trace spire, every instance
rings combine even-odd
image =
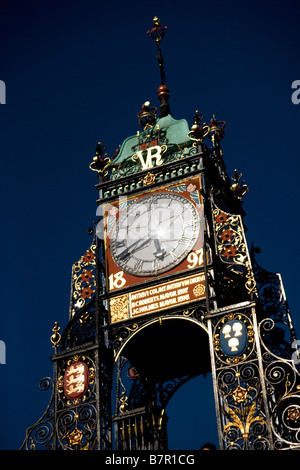
[[[165,31],[168,30],[166,26],[160,26],[160,21],[156,15],[153,19],[153,26],[151,30],[146,33],[156,42],[158,54],[157,56],[160,72],[161,80],[161,84],[158,89],[158,96],[160,100],[161,104],[160,109],[160,118],[171,114],[170,109],[168,102],[169,96],[169,90],[165,83],[166,79],[164,68],[164,61],[162,55],[160,42],[165,35]]]

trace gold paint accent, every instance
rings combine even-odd
[[[146,176],[139,181],[142,182],[145,186],[153,184],[155,181],[156,175],[152,174],[153,173],[148,172]]]
[[[127,392],[123,391],[121,396],[120,398],[121,404],[119,408],[120,412],[120,413],[124,413],[127,409],[128,405],[128,398],[129,397],[125,396],[125,393]]]
[[[32,450],[36,450],[36,445],[35,445],[32,437],[30,438],[31,442],[30,449]]]
[[[202,296],[205,292],[205,285],[199,284],[197,285],[193,288],[193,292],[196,297]]]
[[[294,408],[290,408],[288,411],[288,414],[287,419],[294,421],[295,423],[299,420],[300,416],[300,413],[299,408],[295,407]]]
[[[126,327],[126,329],[132,332],[136,331],[139,327],[137,323],[134,323],[132,326],[132,328],[128,327]]]
[[[238,386],[231,395],[236,403],[241,403],[246,401],[248,393],[247,389],[244,388],[239,385]]]
[[[83,431],[79,430],[77,427],[71,432],[73,433],[68,434],[67,437],[71,446],[76,445],[80,445],[83,437]]]
[[[60,328],[58,325],[58,322],[55,322],[54,324],[54,328],[52,329],[53,333],[53,334],[50,339],[53,345],[53,348],[57,348],[60,342],[61,338],[61,336],[59,332]]]
[[[77,262],[73,264],[72,271],[72,282],[71,305],[71,318],[73,318],[77,311],[76,309],[82,308],[91,298],[95,292],[96,280],[94,275],[92,271],[96,265],[96,252],[97,246],[92,244],[86,252]],[[91,314],[86,314],[81,321],[83,322],[88,320]],[[91,269],[85,269],[87,268],[93,268]]]
[[[124,294],[124,295],[110,299],[110,315],[111,317],[110,322],[113,323],[118,321],[125,320],[129,318],[128,305],[128,294]]]
[[[194,309],[190,311],[188,310],[183,311],[183,316],[188,317],[192,315],[194,314],[192,313],[194,313],[196,309]]]
[[[63,391],[63,380],[64,378],[62,374],[58,379],[57,382],[56,386],[57,386],[58,393],[62,393]]]
[[[242,436],[244,440],[248,439],[251,425],[255,422],[260,422],[261,424],[265,424],[265,419],[261,416],[254,416],[259,408],[255,402],[249,407],[248,407],[243,410],[235,410],[228,408],[228,404],[226,408],[222,407],[222,411],[227,417],[231,419],[229,423],[225,425],[223,431],[225,435],[232,427],[236,427],[240,431]]]

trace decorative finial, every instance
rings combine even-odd
[[[160,25],[160,21],[156,15],[153,19],[153,28],[146,33],[156,42],[158,53],[157,57],[160,71],[161,79],[161,84],[158,89],[158,96],[161,102],[160,111],[160,118],[171,114],[170,109],[168,102],[169,96],[169,89],[165,84],[166,80],[164,68],[164,63],[161,51],[160,43],[165,34],[167,27]]]
[[[227,122],[223,121],[216,120],[215,115],[213,115],[213,117],[210,121],[210,125],[209,136],[213,142],[215,144],[219,144],[221,139],[224,138],[225,134],[225,130],[224,130],[226,123]]]
[[[166,25],[165,27],[160,25],[160,21],[156,15],[153,19],[153,28],[149,31],[147,31],[147,34],[151,36],[152,39],[156,41],[157,48],[158,52],[158,56],[157,57],[159,65],[161,77],[161,84],[164,85],[166,79],[164,69],[164,62],[162,56],[160,45],[161,40],[164,36],[167,29]]]
[[[203,124],[203,126],[201,123],[203,119],[203,114],[199,114],[199,110],[196,110],[195,115],[193,118],[194,119],[194,123],[188,135],[189,138],[199,144],[200,143],[201,145],[205,138],[208,134],[210,129],[208,125]],[[195,146],[197,147],[197,143]]]
[[[52,328],[53,334],[50,339],[53,345],[53,348],[57,348],[60,342],[61,338],[61,336],[59,332],[60,328],[58,325],[58,322],[55,322],[54,325],[53,330]]]
[[[242,173],[238,173],[237,169],[235,169],[233,174],[231,178],[232,179],[234,183],[232,184],[230,188],[235,194],[239,200],[242,200],[246,193],[249,192],[249,188],[248,187],[243,180],[242,183],[239,183],[240,180],[242,176]]]
[[[100,182],[101,181],[106,169],[110,166],[111,162],[110,158],[107,157],[107,153],[103,154],[105,150],[105,146],[100,142],[99,141],[95,150],[95,155],[93,158],[93,160],[89,166],[89,167],[92,171],[96,171],[98,174]]]

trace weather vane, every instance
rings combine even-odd
[[[160,21],[156,15],[153,19],[153,28],[149,31],[147,31],[147,35],[148,33],[154,41],[155,39],[157,45],[158,53],[157,57],[159,65],[161,77],[161,85],[164,85],[166,80],[164,69],[164,63],[161,51],[160,43],[162,38],[163,38],[167,29],[166,25],[165,27],[160,25]]]

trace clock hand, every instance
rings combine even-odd
[[[138,239],[137,241],[133,243],[122,252],[119,256],[120,259],[123,260],[128,256],[129,256],[133,253],[150,244],[152,240],[150,239],[145,239],[147,240],[142,239]],[[141,244],[139,243],[142,242]]]
[[[166,253],[165,249],[162,249],[160,243],[161,242],[157,239],[154,239],[155,248],[158,251],[154,252],[155,257],[161,260],[163,260]]]

